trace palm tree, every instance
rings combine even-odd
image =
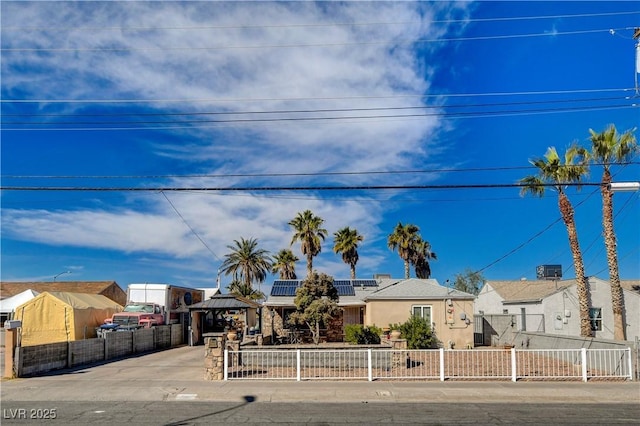
[[[431,272],[429,261],[430,259],[437,260],[437,254],[431,250],[430,243],[419,237],[415,245],[415,250],[411,262],[415,268],[415,273],[417,278],[426,279],[430,278]]]
[[[582,255],[578,239],[574,216],[574,209],[565,192],[565,185],[571,183],[579,183],[587,171],[587,162],[586,151],[582,148],[572,145],[565,154],[563,162],[554,147],[550,147],[543,157],[530,162],[538,169],[538,174],[526,177],[520,180],[521,186],[521,195],[530,194],[541,197],[544,195],[546,187],[550,185],[557,191],[559,209],[567,230],[569,242],[574,264],[579,305],[581,337],[592,337],[592,331],[589,317],[590,301],[590,295],[589,284],[585,276]]]
[[[625,313],[625,306],[624,295],[620,283],[615,235],[613,221],[613,194],[609,186],[612,180],[611,171],[611,165],[625,162],[631,159],[639,150],[637,142],[632,129],[621,135],[617,133],[616,128],[613,124],[599,134],[590,128],[592,148],[589,156],[594,162],[601,163],[603,167],[602,183],[601,188],[604,240],[606,249],[610,283],[614,326],[614,340],[626,340]]]
[[[233,280],[227,287],[230,293],[247,298],[251,300],[257,300],[264,299],[265,296],[262,292],[255,289],[252,286],[245,283],[237,280]]]
[[[269,252],[263,249],[259,249],[257,239],[251,238],[247,240],[241,237],[240,241],[234,240],[235,245],[226,246],[232,251],[225,255],[225,260],[221,266],[221,271],[227,275],[233,275],[233,280],[242,282],[245,287],[252,288],[252,283],[257,282],[259,286],[266,278],[267,274],[271,268],[271,262],[269,256]]]
[[[355,229],[350,229],[349,227],[345,227],[334,233],[334,245],[333,249],[335,253],[341,253],[343,262],[350,265],[351,278],[352,280],[356,279],[356,265],[359,259],[359,256],[357,250],[359,242],[363,241],[364,237]]]
[[[321,244],[327,235],[327,230],[322,227],[324,220],[318,216],[314,215],[309,209],[299,213],[289,224],[295,231],[291,242],[291,246],[298,241],[300,241],[302,254],[306,256],[307,260],[307,276],[311,275],[313,267],[313,257],[318,255],[321,251]]]
[[[410,279],[410,264],[415,248],[416,242],[420,239],[418,226],[411,224],[402,225],[400,221],[396,226],[393,231],[388,237],[388,246],[393,252],[397,249],[400,257],[404,262],[405,279]]]
[[[287,280],[298,279],[295,270],[295,263],[300,259],[289,249],[281,249],[277,254],[273,256],[272,273],[279,273],[280,279]]]

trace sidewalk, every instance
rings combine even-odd
[[[552,381],[520,382],[500,381],[372,381],[276,381],[254,380],[230,381],[204,381],[204,348],[200,347],[182,347],[79,369],[54,372],[49,376],[3,380],[0,389],[2,401],[240,401],[250,399],[262,402],[363,402],[446,403],[466,402],[475,403],[640,403],[640,382],[601,381],[583,382]]]

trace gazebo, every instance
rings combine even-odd
[[[232,294],[216,294],[210,298],[199,303],[193,304],[188,307],[191,317],[192,344],[200,344],[204,342],[204,338],[218,336],[235,329],[240,337],[250,333],[255,330],[259,329],[257,311],[260,306],[258,303],[243,297]]]

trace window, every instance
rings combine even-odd
[[[412,315],[420,317],[426,319],[427,323],[431,325],[431,306],[414,305],[413,307],[412,305]]]
[[[591,330],[594,331],[602,331],[602,309],[600,308],[590,308],[589,311],[589,317],[591,325]]]

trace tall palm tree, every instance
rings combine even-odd
[[[226,275],[232,275],[234,281],[240,281],[245,287],[252,288],[253,282],[257,282],[260,290],[260,285],[266,278],[267,274],[271,269],[271,263],[268,250],[259,249],[257,239],[251,238],[247,240],[241,237],[240,241],[234,240],[234,245],[226,246],[232,251],[225,255],[225,260],[221,266],[221,271]]]
[[[321,251],[321,244],[327,235],[327,230],[321,227],[325,220],[315,215],[309,209],[303,212],[299,212],[295,218],[288,223],[294,228],[294,234],[291,242],[291,246],[298,241],[300,241],[302,254],[306,256],[307,260],[307,276],[311,275],[313,268],[313,257],[318,255]]]
[[[417,278],[426,279],[430,278],[431,272],[429,260],[437,260],[437,255],[432,250],[429,242],[419,237],[416,243],[411,262],[414,266],[415,272]]]
[[[538,174],[526,177],[520,180],[521,186],[521,196],[530,193],[535,196],[542,197],[548,185],[552,186],[558,194],[558,204],[561,215],[566,227],[574,264],[579,305],[581,337],[591,337],[592,333],[589,315],[590,305],[591,307],[589,284],[584,272],[584,266],[574,218],[574,209],[565,192],[566,183],[579,183],[588,170],[586,151],[582,148],[573,145],[566,151],[563,162],[554,147],[550,147],[543,158],[536,159],[530,162],[538,169]]]
[[[348,227],[345,227],[334,233],[334,245],[333,249],[335,253],[341,253],[343,262],[350,265],[351,279],[356,279],[356,265],[359,259],[358,251],[357,250],[359,242],[363,241],[364,237],[355,229],[352,229]]]
[[[611,289],[612,306],[614,325],[614,340],[626,340],[626,327],[624,294],[620,285],[616,243],[613,221],[613,194],[609,186],[612,180],[611,169],[612,164],[619,164],[629,160],[640,150],[632,129],[620,135],[613,124],[600,133],[590,130],[592,146],[590,156],[593,161],[602,164],[603,170],[601,185],[602,205],[604,240],[606,249]]]
[[[279,273],[280,279],[285,280],[289,280],[298,279],[295,270],[295,263],[300,259],[289,249],[281,249],[277,254],[273,256],[272,271],[274,273]]]
[[[419,227],[412,224],[403,225],[400,221],[396,226],[393,231],[388,237],[388,247],[393,251],[397,250],[400,257],[404,262],[405,279],[410,279],[410,264],[415,248],[416,243],[419,239]]]

